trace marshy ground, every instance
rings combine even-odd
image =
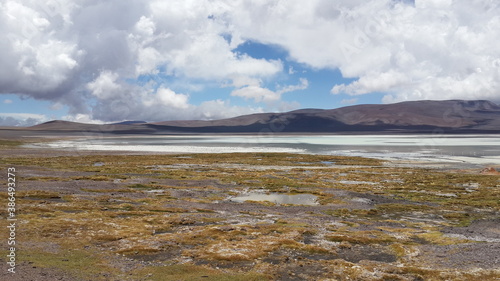
[[[49,151],[19,148],[17,142],[3,142],[0,148],[2,179],[5,183],[7,167],[15,167],[17,172],[18,262],[15,275],[9,274],[4,262],[0,276],[3,280],[500,280],[500,176],[480,174],[480,169],[436,169],[403,165],[367,158],[292,154],[200,154],[170,155]],[[232,198],[249,193],[304,194],[316,196],[316,204],[308,205],[255,201],[234,202]],[[1,207],[2,230],[6,221],[6,208]],[[7,231],[1,231],[0,241],[6,241]],[[6,207],[7,191],[0,194]]]

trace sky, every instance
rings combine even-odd
[[[500,2],[496,0],[191,0],[82,0],[78,1],[54,0],[0,0],[0,126],[27,126],[55,119],[92,123],[108,123],[129,120],[156,121],[201,119],[208,120],[262,112],[281,112],[304,108],[328,109],[357,104],[376,104],[415,100],[484,99],[500,103]]]

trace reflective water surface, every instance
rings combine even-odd
[[[265,193],[249,193],[236,197],[231,198],[230,201],[238,202],[253,201],[257,201],[264,202],[266,201],[278,204],[284,204],[307,205],[317,205],[317,196],[310,194],[299,194],[293,195],[277,193],[263,194]]]
[[[82,150],[131,151],[170,153],[223,153],[246,152],[279,152],[336,155],[361,156],[388,159],[447,161],[483,164],[490,163],[500,163],[500,138],[496,135],[315,135],[309,136],[257,135],[235,136],[222,135],[212,136],[205,135],[201,136],[129,136],[90,138],[34,144],[28,145],[39,147],[59,149]]]

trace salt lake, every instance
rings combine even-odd
[[[153,152],[164,153],[225,153],[248,152],[279,152],[333,155],[361,156],[397,160],[435,161],[480,164],[500,164],[500,137],[495,135],[311,135],[285,135],[224,135],[210,136],[204,135],[202,136],[149,136],[89,137],[85,138],[33,144],[29,146],[57,149],[80,150]]]

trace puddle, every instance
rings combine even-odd
[[[263,194],[265,193],[249,193],[244,195],[236,197],[231,198],[230,201],[238,202],[241,203],[247,201],[259,201],[263,202],[266,201],[278,204],[283,204],[306,205],[318,205],[317,196],[310,194],[299,194],[293,195],[277,193]]]
[[[344,184],[366,184],[373,185],[378,184],[374,182],[364,181],[352,181],[342,180],[340,181],[339,182],[339,183]]]
[[[93,166],[98,167],[104,166],[104,163],[102,162],[97,162],[93,164]]]

